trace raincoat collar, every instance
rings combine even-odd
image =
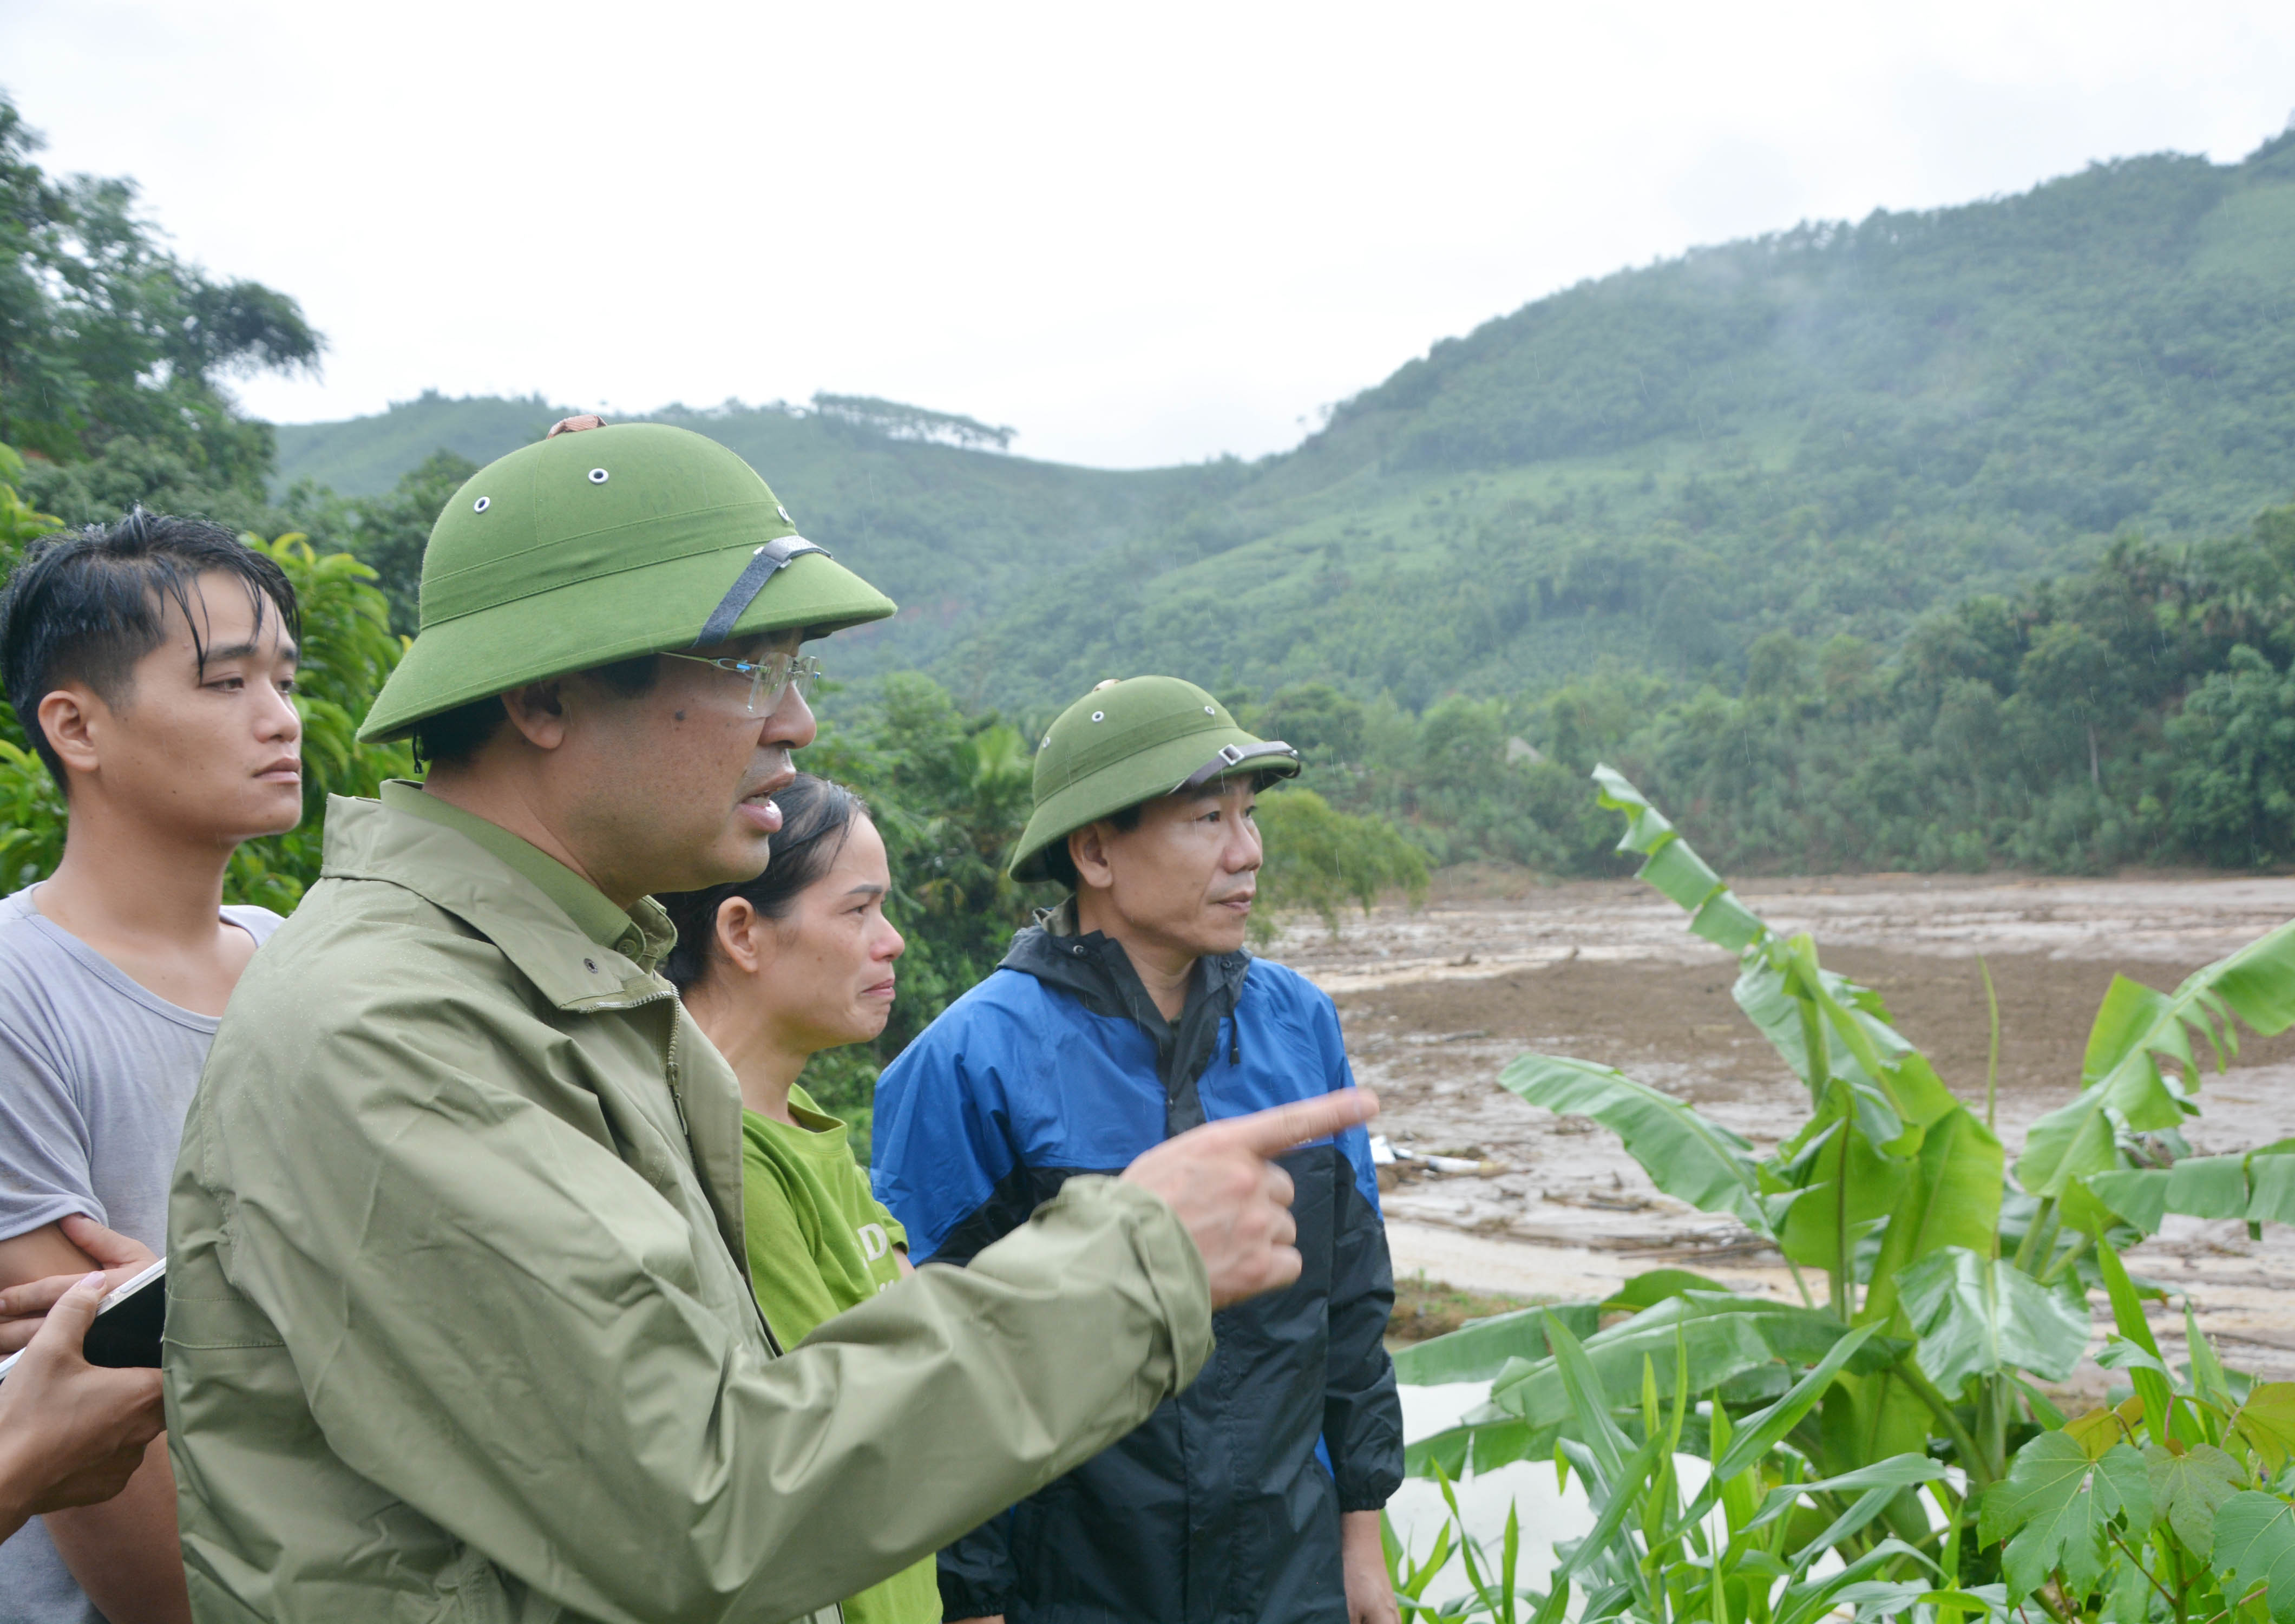
[[[675,992],[653,968],[674,941],[674,931],[659,905],[645,898],[627,915],[570,870],[510,833],[436,799],[408,781],[384,784],[381,800],[330,796],[322,877],[375,880],[400,885],[452,915],[493,943],[555,1006],[567,1010],[621,1008]]]
[[[1167,1133],[1177,1134],[1205,1121],[1196,1082],[1217,1051],[1221,1029],[1233,1015],[1249,970],[1248,951],[1197,958],[1190,975],[1185,1003],[1177,1024],[1167,1020],[1148,992],[1123,945],[1103,933],[1080,931],[1073,894],[1053,909],[1038,910],[1035,925],[1017,932],[999,967],[1025,974],[1074,998],[1094,1015],[1136,1023],[1155,1044],[1167,1104]],[[1239,1062],[1239,1028],[1234,1035],[1231,1059]]]

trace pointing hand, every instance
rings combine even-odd
[[[1380,1107],[1369,1089],[1346,1088],[1317,1098],[1198,1127],[1156,1146],[1133,1162],[1122,1177],[1161,1196],[1174,1211],[1195,1241],[1205,1264],[1214,1308],[1285,1286],[1298,1279],[1303,1266],[1292,1213],[1293,1181],[1271,1159],[1301,1143],[1329,1136],[1371,1119]]]

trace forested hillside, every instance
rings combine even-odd
[[[1127,569],[1060,575],[989,634],[1018,692],[1070,689],[1101,667],[1184,648],[1260,687],[1312,674],[1422,706],[1450,690],[1500,693],[1544,685],[1611,657],[1676,677],[1738,671],[1753,640],[1772,629],[1893,641],[1923,608],[1966,592],[1993,592],[2092,559],[2122,530],[2164,540],[2228,532],[2295,491],[2295,139],[2282,138],[2235,167],[2167,156],[2100,166],[2017,198],[1738,243],[1572,289],[1436,349],[1341,408],[1322,435],[1132,553]]]
[[[715,434],[756,461],[812,533],[882,580],[908,608],[901,622],[842,652],[845,665],[928,667],[967,693],[1005,704],[1046,704],[1108,673],[1177,664],[1260,692],[1311,679],[1423,707],[1449,692],[1519,695],[1613,662],[1735,688],[1752,642],[1769,631],[1895,643],[1923,608],[2087,565],[2124,531],[2165,543],[2238,532],[2258,510],[2295,494],[2295,137],[2280,137],[2237,166],[2168,155],[2099,165],[2019,197],[1799,229],[1584,283],[1448,342],[1348,403],[1297,452],[1258,461],[1125,474],[1052,468],[987,451],[927,443],[835,414],[743,408],[658,413]],[[357,423],[282,429],[282,472],[373,491],[387,469],[359,448],[388,440],[404,468],[440,443],[477,456],[505,449],[549,408],[428,399]],[[457,438],[483,417],[495,437]]]

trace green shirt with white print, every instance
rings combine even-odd
[[[792,1087],[789,1102],[793,1125],[743,1110],[743,1200],[750,1277],[766,1321],[784,1346],[794,1346],[822,1322],[875,1296],[899,1278],[895,1248],[906,1249],[906,1232],[871,1193],[869,1177],[851,1153],[845,1122],[824,1113],[801,1087]],[[843,1603],[847,1624],[936,1624],[942,1616],[935,1560],[928,1557]]]

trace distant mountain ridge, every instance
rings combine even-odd
[[[1777,233],[1580,284],[1448,341],[1336,409],[1328,425],[1290,453],[1136,473],[1077,469],[894,435],[869,417],[733,406],[649,413],[716,437],[759,466],[805,527],[902,601],[902,617],[838,649],[848,670],[927,667],[965,698],[1041,706],[1106,675],[1164,667],[1262,691],[1310,678],[1421,706],[1445,691],[1530,691],[1609,660],[1683,678],[1733,666],[1763,631],[1892,639],[1930,605],[2084,564],[2118,531],[2173,540],[2227,532],[2295,491],[2295,134],[2229,166],[2174,154],[2104,163],[2008,199]],[[280,476],[374,492],[441,445],[481,462],[536,435],[561,409],[529,402],[426,396],[371,419],[279,428]]]

